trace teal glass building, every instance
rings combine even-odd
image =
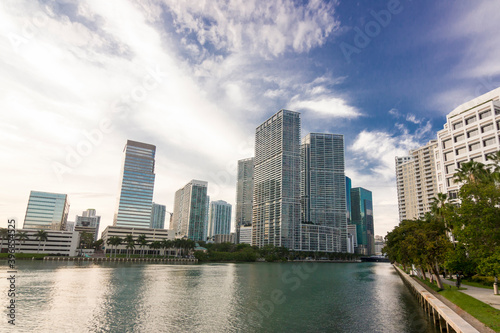
[[[232,205],[223,200],[219,200],[210,202],[209,220],[208,227],[208,237],[212,237],[216,235],[229,235],[231,232],[231,223]]]
[[[153,203],[152,206],[150,227],[156,229],[164,229],[165,225],[166,207],[165,205],[161,205],[159,204]]]
[[[372,192],[361,187],[351,188],[351,224],[355,224],[357,229],[357,244],[358,246],[356,252],[365,255],[370,255],[374,254],[374,228],[373,207]]]
[[[207,237],[207,233],[209,198],[207,194],[208,183],[206,181],[192,180],[189,183],[175,193],[174,206],[174,210],[172,218],[172,224],[169,229],[174,230],[176,238],[186,237],[195,241],[206,241]]]
[[[120,194],[113,224],[115,226],[149,228],[151,221],[151,214],[155,175],[154,171],[155,165],[155,157],[156,147],[153,145],[128,140],[124,150],[125,155],[122,172],[122,180],[120,188]]]
[[[65,194],[49,193],[45,192],[31,191],[26,212],[23,229],[63,230],[65,230],[70,206],[67,195]]]

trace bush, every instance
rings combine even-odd
[[[494,281],[494,277],[475,275],[468,279],[468,281],[473,282],[479,283],[485,286],[491,287],[493,285]]]

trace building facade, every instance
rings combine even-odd
[[[26,229],[61,230],[66,230],[66,225],[70,206],[67,194],[47,193],[48,192],[31,191],[27,207],[23,228]]]
[[[240,238],[238,243],[241,243],[252,244],[252,226],[241,226],[240,229]]]
[[[364,255],[370,255],[374,254],[374,228],[373,205],[372,192],[361,187],[351,188],[351,208],[352,214],[351,219],[351,223],[356,225],[357,241],[357,253]]]
[[[241,233],[240,232],[241,227],[246,226],[252,226],[253,200],[254,172],[254,158],[248,158],[238,161],[236,196],[236,214],[235,218],[236,228],[236,234],[237,242],[240,242]]]
[[[159,229],[163,229],[165,228],[166,206],[164,205],[157,204],[153,202],[152,205],[151,217],[150,224],[150,228]]]
[[[105,250],[108,254],[116,250],[118,254],[125,254],[127,251],[127,244],[123,242],[115,248],[108,244],[108,240],[112,237],[118,237],[122,239],[122,241],[130,234],[135,240],[141,235],[146,235],[146,240],[150,245],[152,241],[174,240],[175,236],[173,230],[163,229],[142,228],[128,227],[107,226],[102,233],[102,237]],[[141,250],[138,244],[132,252],[132,254],[139,254]],[[146,254],[154,254],[154,251],[158,252],[158,250],[152,250],[146,247]]]
[[[195,241],[205,241],[207,238],[208,207],[209,201],[207,194],[208,183],[206,181],[192,180],[182,188],[175,192],[174,207],[174,211],[172,217],[172,222],[170,227],[174,232],[177,238],[181,238],[185,236]]]
[[[312,133],[303,138],[301,149],[301,182],[302,242],[302,250],[309,251],[347,252],[346,184],[344,150],[344,135],[317,133]],[[318,231],[317,237],[313,234]]]
[[[409,156],[399,157],[395,157],[399,216],[400,221],[407,219],[413,220],[423,217],[425,213],[429,212],[433,201],[437,194],[437,183],[435,157],[435,150],[437,147],[437,140],[432,140],[424,146],[409,152]]]
[[[100,223],[100,218],[102,217],[96,215],[96,209],[88,209],[83,212],[81,216],[77,215],[75,224],[74,231],[92,233],[95,242],[97,240]]]
[[[292,250],[300,246],[300,136],[301,126],[299,113],[286,110],[281,110],[256,128],[255,147],[254,192],[252,223],[252,244],[261,247],[270,244],[278,247],[282,246]]]
[[[456,198],[460,185],[453,180],[456,170],[460,167],[462,163],[470,161],[480,162],[486,165],[490,163],[487,159],[488,155],[500,150],[500,143],[499,139],[500,131],[500,87],[459,106],[446,116],[447,121],[443,129],[437,133],[437,147],[435,151],[435,160],[437,175],[437,184],[439,192],[448,194],[449,198],[453,199]]]
[[[20,241],[16,239],[15,246],[15,253],[47,253],[62,256],[77,256],[77,250],[80,238],[78,232],[63,231],[55,230],[45,230],[47,238],[45,241],[41,239],[37,236],[38,230],[30,229],[19,229],[15,231],[18,234],[22,232],[26,233],[27,239]]]
[[[128,140],[124,150],[124,161],[122,171],[122,180],[120,186],[120,193],[113,223],[114,226],[135,227],[143,227],[147,228],[150,226],[151,218],[152,201],[154,188],[155,174],[155,160],[156,146],[130,140]]]
[[[208,237],[213,237],[216,235],[229,235],[231,232],[231,223],[232,205],[222,200],[212,201],[210,203],[208,229]]]

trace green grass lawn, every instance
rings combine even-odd
[[[455,289],[455,290],[446,289],[439,292],[443,296],[461,308],[490,328],[497,332],[500,332],[500,311],[470,296],[460,292]]]
[[[432,289],[437,292],[456,305],[496,332],[500,332],[500,311],[470,296],[458,291],[456,287],[444,284],[444,289],[438,288],[435,283],[432,283],[419,279]],[[466,288],[461,287],[460,290],[465,290]]]
[[[493,290],[493,285],[489,286],[487,286],[483,284],[476,282],[469,281],[465,280],[462,280],[462,284],[465,285],[476,287],[487,289],[489,289]]]

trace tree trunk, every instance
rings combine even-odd
[[[439,275],[438,267],[437,262],[436,264],[431,266],[433,272],[436,277],[436,281],[438,288],[443,289],[444,289]]]
[[[422,266],[420,268],[424,281],[427,280],[426,276],[425,271]]]

